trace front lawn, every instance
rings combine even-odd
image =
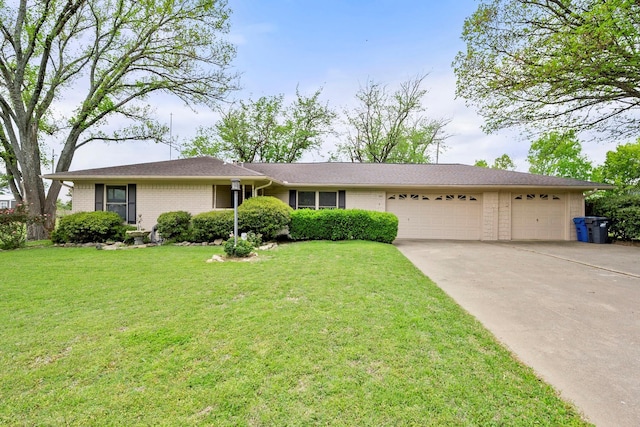
[[[171,246],[103,252],[92,248],[32,248],[0,253],[0,425],[165,425],[266,426],[333,425],[338,426],[585,425],[575,410],[496,342],[492,336],[425,277],[391,245],[366,242],[311,242],[283,245],[251,262],[205,263],[220,248]]]

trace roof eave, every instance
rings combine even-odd
[[[43,178],[58,181],[104,181],[108,180],[149,181],[199,181],[215,181],[236,179],[258,181],[256,180],[264,181],[275,180],[269,177],[261,175],[237,176],[172,176],[156,175],[152,176],[148,175],[104,175],[100,176],[92,175],[67,175],[57,174],[53,175],[43,175]]]
[[[288,187],[307,188],[315,187],[338,188],[395,188],[422,189],[426,188],[435,189],[462,188],[499,190],[497,189],[515,189],[522,190],[526,189],[573,190],[577,190],[588,191],[614,189],[614,186],[602,184],[600,185],[560,185],[518,184],[421,184],[381,183],[352,184],[336,183],[293,183],[284,181],[278,184]]]

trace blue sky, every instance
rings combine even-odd
[[[527,171],[526,155],[531,141],[519,139],[517,129],[489,135],[482,133],[482,119],[460,99],[455,100],[455,79],[451,64],[458,51],[465,49],[460,37],[464,20],[477,8],[477,0],[436,1],[402,0],[343,0],[256,0],[252,1],[228,0],[232,10],[230,40],[237,46],[237,56],[233,63],[235,70],[241,73],[242,90],[232,95],[234,99],[285,94],[285,99],[292,99],[297,85],[303,93],[309,94],[322,87],[322,99],[338,111],[354,107],[356,91],[369,79],[386,84],[392,89],[400,82],[418,74],[430,73],[423,83],[429,92],[424,100],[427,116],[451,119],[446,131],[452,135],[446,142],[447,148],[440,156],[440,163],[458,163],[473,164],[478,158],[491,161],[506,152],[515,161],[520,171]],[[71,170],[177,158],[177,149],[151,143],[108,145],[97,143],[78,150]],[[158,110],[159,116],[172,124],[172,134],[181,143],[193,136],[197,127],[212,125],[216,118],[214,113],[200,108],[195,112],[176,101],[164,103]],[[607,150],[615,148],[613,144],[586,142],[582,145],[585,152],[595,164],[601,163]],[[320,153],[309,154],[304,161],[321,161],[327,158],[334,142],[328,140]]]

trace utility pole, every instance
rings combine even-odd
[[[170,161],[172,158],[172,115],[174,114],[170,113],[170,138],[169,142],[170,156]]]

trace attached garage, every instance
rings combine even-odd
[[[398,238],[435,239],[480,240],[482,235],[482,194],[462,193],[450,193],[388,192],[386,199],[386,210],[396,215],[399,219]]]
[[[512,207],[511,222],[512,226],[511,235],[512,239],[517,240],[564,240],[566,235],[566,229],[570,218],[567,218],[567,198],[565,194],[556,194],[544,192],[530,193],[512,193]]]
[[[296,209],[361,209],[392,212],[399,220],[398,238],[501,241],[516,240],[576,240],[576,233],[572,218],[584,215],[584,193],[612,187],[605,184],[457,164],[396,164],[328,162],[324,163],[231,163],[208,157],[200,157],[51,174],[45,178],[74,182],[73,211],[104,209],[108,201],[101,205],[96,203],[97,190],[110,185],[135,188],[135,215],[141,214],[147,227],[153,225],[160,212],[183,210],[196,213],[229,207],[231,180],[239,179],[245,190],[245,197],[260,195],[275,196]]]

